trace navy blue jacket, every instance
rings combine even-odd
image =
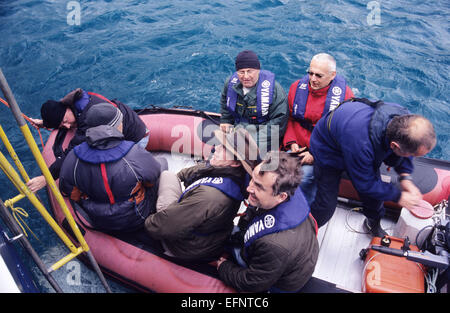
[[[387,125],[394,116],[399,115],[410,114],[407,110],[399,105],[388,102],[376,109],[361,102],[346,102],[339,106],[333,113],[329,127],[327,122],[333,111],[324,116],[317,124],[312,134],[310,144],[310,150],[318,166],[345,170],[349,176],[355,188],[361,194],[377,200],[398,202],[402,191],[396,186],[382,181],[379,172],[379,168],[383,162],[388,166],[394,167],[396,173],[412,173],[413,169],[412,158],[401,157],[394,154],[385,135]]]
[[[130,141],[123,140],[123,135],[112,127],[106,126],[99,126],[87,130],[87,140],[70,151],[63,164],[61,171],[59,184],[62,194],[80,203],[84,210],[89,216],[94,227],[106,231],[131,231],[142,227],[149,214],[155,212],[159,176],[161,171],[161,166],[151,153]]]

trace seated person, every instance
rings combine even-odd
[[[109,103],[119,108],[123,116],[123,135],[125,140],[136,142],[145,147],[148,141],[148,133],[145,125],[136,113],[126,105],[116,100],[111,101],[100,95],[82,90],[79,88],[72,91],[59,101],[49,100],[44,103],[41,108],[41,112],[42,120],[38,119],[31,119],[34,126],[50,128],[59,130],[53,149],[56,158],[54,163],[50,165],[49,169],[54,179],[59,178],[59,173],[65,157],[75,146],[85,141],[87,125],[85,120],[88,109],[100,103]],[[43,175],[32,178],[26,184],[33,193],[46,186],[46,181]],[[66,150],[60,149],[66,133],[67,129],[76,128],[76,132],[70,143]]]
[[[65,159],[61,169],[59,186],[62,194],[69,197],[80,204],[89,216],[94,228],[104,231],[117,232],[133,231],[143,227],[145,220],[149,214],[155,211],[157,196],[158,181],[161,170],[161,166],[151,153],[133,142],[125,140],[122,132],[123,122],[123,114],[119,109],[108,103],[103,103],[91,107],[86,113],[86,141],[75,147],[71,150]]]
[[[239,129],[226,134],[219,130],[215,132],[216,137],[222,144],[216,147],[212,158],[208,161],[182,170],[177,174],[162,172],[159,190],[157,213],[149,215],[145,223],[146,230],[151,237],[161,241],[167,255],[190,261],[209,261],[217,259],[221,254],[233,228],[233,221],[244,197],[246,172],[251,173],[253,167],[257,164],[258,154],[258,149],[250,134],[243,129]],[[182,192],[179,180],[183,181],[187,188]]]
[[[337,74],[336,61],[333,56],[325,53],[316,54],[311,60],[307,71],[307,75],[296,81],[291,85],[288,96],[289,112],[289,119],[286,132],[283,140],[283,144],[286,150],[289,150],[300,155],[303,173],[301,187],[309,206],[314,199],[317,188],[314,179],[313,170],[314,158],[308,150],[310,146],[310,136],[318,120],[329,111],[334,109],[341,102],[354,96],[352,91],[348,85],[345,78]]]
[[[236,72],[226,79],[222,92],[220,101],[221,109],[220,126],[223,131],[227,131],[233,127],[237,128],[242,127],[252,134],[253,138],[256,140],[262,157],[268,151],[274,149],[278,149],[280,145],[287,126],[289,116],[287,98],[285,91],[275,78],[275,74],[269,71],[261,69],[261,65],[258,56],[252,51],[246,50],[239,53],[235,60],[235,66]]]
[[[282,151],[274,151],[267,153],[262,163],[256,166],[247,190],[249,194],[248,200],[250,205],[247,210],[245,217],[240,218],[239,225],[243,234],[241,243],[242,247],[240,256],[245,263],[239,265],[222,257],[216,262],[220,278],[228,285],[240,292],[294,292],[299,291],[312,276],[318,258],[319,246],[316,236],[316,227],[315,222],[310,213],[309,207],[299,186],[301,179],[301,166],[297,159]]]

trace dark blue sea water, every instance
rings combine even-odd
[[[426,1],[410,0],[388,1],[327,0],[226,0],[151,0],[113,1],[16,0],[0,2],[0,65],[23,112],[30,117],[40,117],[40,105],[48,99],[58,99],[77,87],[100,93],[110,98],[116,98],[138,109],[150,104],[167,107],[182,105],[218,112],[220,94],[225,78],[234,71],[234,57],[243,49],[252,49],[259,55],[263,68],[273,71],[287,92],[291,83],[303,76],[313,55],[320,52],[328,52],[337,58],[338,72],[346,77],[356,96],[381,99],[402,104],[412,112],[424,115],[434,123],[438,137],[438,145],[428,156],[450,161],[450,112],[449,108],[450,44],[450,2],[446,0]],[[29,209],[29,224],[40,239],[30,239],[47,264],[51,265],[68,252],[27,202],[23,200],[22,206]],[[66,292],[103,292],[100,282],[90,270],[76,260],[53,274]],[[8,108],[0,107],[0,121],[30,175],[34,176],[40,174]],[[5,200],[16,194],[11,183],[0,172],[0,197]],[[42,292],[53,292],[34,267],[33,272],[42,283]],[[112,282],[113,290],[117,292],[129,291]],[[45,191],[38,193],[45,200]],[[1,144],[1,152],[6,155],[6,151]],[[75,275],[81,271],[80,281]]]

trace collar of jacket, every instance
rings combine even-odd
[[[75,147],[74,150],[75,155],[81,160],[88,163],[93,164],[110,163],[115,162],[126,156],[135,144],[134,142],[122,140],[119,144],[111,148],[102,150],[91,147],[85,142]]]
[[[270,234],[275,233],[294,228],[303,223],[309,215],[310,209],[304,197],[300,187],[298,187],[295,192],[295,193],[288,201],[284,202],[269,210],[255,210],[256,214],[250,222],[244,236],[244,246],[247,248],[257,239]]]
[[[232,87],[233,89],[238,95],[239,96],[243,98],[246,97],[253,100],[256,100],[257,96],[257,88],[259,80],[258,80],[255,85],[251,88],[250,89],[248,93],[244,96],[243,87],[242,83],[240,82]]]
[[[86,130],[86,141],[91,147],[103,150],[112,148],[118,145],[124,138],[123,134],[116,128],[106,125],[102,125],[93,127]]]
[[[308,84],[309,91],[312,96],[316,97],[327,96],[327,94],[332,82],[330,82],[330,84],[325,87],[322,88],[317,90],[310,88],[312,87]]]
[[[393,117],[400,115],[408,114],[409,112],[406,108],[394,103],[383,103],[375,109],[369,124],[369,136],[374,148],[376,164],[381,164],[384,154],[390,149],[388,140],[386,137],[386,132],[387,126]]]
[[[228,167],[218,167],[212,166],[207,160],[195,166],[195,170],[188,180],[185,181],[185,185],[189,185],[195,181],[201,178],[209,176],[210,177],[223,177],[221,176],[229,177],[239,182],[244,180],[246,173],[242,166],[236,167],[226,166]]]

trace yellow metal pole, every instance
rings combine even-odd
[[[89,251],[89,247],[86,242],[78,227],[65,202],[45,162],[33,137],[27,124],[23,125],[20,128],[40,168],[47,182],[47,186],[48,186],[55,197],[65,216],[70,226],[74,233],[76,238],[81,245],[84,251]]]
[[[2,163],[0,163],[0,167],[4,173],[5,173],[8,178],[14,185],[19,192],[20,192],[20,188],[16,183],[11,177],[5,168],[4,168]]]
[[[13,148],[1,125],[0,126],[0,138],[3,142],[10,155],[17,167],[25,182],[29,182],[29,177],[18,157]]]
[[[82,248],[80,246],[75,253],[71,253],[61,259],[55,263],[50,267],[48,272],[50,273],[58,269],[76,257],[80,254],[84,252]]]
[[[82,249],[86,254],[105,288],[107,292],[112,292],[106,281],[88,245],[80,231],[63,198],[57,187],[53,178],[46,164],[23,117],[19,107],[0,67],[0,88],[4,94],[14,116],[28,144],[47,182],[47,185],[53,193],[65,216],[76,238],[81,245]],[[32,202],[38,204],[43,209],[41,213],[51,218],[49,221],[59,227],[54,230],[59,229],[62,233],[63,237],[68,238],[47,212],[40,202],[32,192],[20,181],[19,187],[22,189],[25,186],[25,191],[22,190]],[[72,253],[76,253],[75,248],[69,239],[70,246],[68,245]],[[18,176],[17,173],[13,172]]]
[[[81,233],[56,185],[54,180],[42,156],[23,116],[12,92],[0,68],[0,87],[5,96],[6,100],[9,104],[12,112],[23,135],[47,182],[47,185],[54,195],[76,238],[83,248],[84,251],[89,251],[89,247]],[[31,193],[35,199],[36,198],[33,193]]]
[[[6,207],[8,207],[15,204],[17,202],[23,199],[24,197],[25,199],[25,195],[23,194],[19,194],[19,195],[11,199],[5,201],[4,203]]]
[[[14,183],[20,189],[18,189],[20,193],[26,195],[30,201],[36,208],[50,226],[61,239],[68,248],[70,249],[72,253],[76,253],[77,248],[59,226],[53,218],[47,211],[40,201],[37,198],[28,188],[23,182],[20,177],[15,170],[8,161],[4,155],[0,151],[0,163],[5,172],[11,178]]]

